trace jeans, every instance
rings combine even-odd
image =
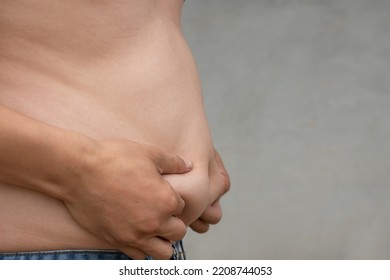
[[[117,250],[54,250],[52,251],[43,251],[21,252],[4,253],[0,253],[0,260],[132,260],[129,257]],[[185,255],[183,247],[182,241],[177,241],[172,245],[173,249],[173,254],[170,260],[185,260]],[[152,257],[148,256],[145,260],[152,260]]]

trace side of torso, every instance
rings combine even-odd
[[[156,145],[164,149],[192,159],[195,168],[186,178],[186,182],[200,190],[178,189],[185,196],[190,196],[194,193],[201,193],[194,201],[207,197],[208,181],[208,166],[211,154],[211,140],[203,108],[200,84],[193,59],[178,26],[181,0],[170,0],[165,6],[159,1],[129,0],[145,18],[133,24],[129,21],[128,31],[108,39],[98,33],[104,22],[92,27],[97,29],[87,29],[89,21],[71,36],[66,27],[56,22],[57,26],[47,26],[45,31],[39,32],[39,25],[30,27],[37,33],[26,34],[21,31],[23,26],[12,29],[12,18],[2,12],[0,16],[3,38],[0,42],[0,103],[28,116],[51,125],[79,132],[95,139],[120,138]],[[109,248],[108,244],[95,238],[75,223],[62,202],[36,192],[21,188],[0,184],[0,251],[84,248]],[[22,0],[14,1],[24,9],[39,11],[39,7]],[[53,6],[51,12],[60,14],[66,8]],[[135,4],[149,2],[147,11]],[[200,213],[188,213],[189,220]],[[116,24],[126,30],[121,23],[113,22],[113,31]],[[120,8],[108,11],[115,14]],[[7,7],[10,11],[19,7]],[[81,20],[74,15],[74,21]],[[108,1],[98,1],[105,5]]]

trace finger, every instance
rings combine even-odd
[[[225,167],[221,157],[220,156],[220,155],[216,149],[214,149],[214,155],[218,168],[219,168],[223,178],[223,184],[225,189],[223,194],[224,194],[228,191],[229,191],[231,183],[230,177]]]
[[[198,233],[204,233],[208,231],[210,226],[209,224],[205,222],[200,219],[198,219],[190,225],[191,229]]]
[[[193,166],[192,162],[188,160],[185,160],[178,156],[174,154],[165,152],[159,149],[155,149],[151,150],[152,155],[152,159],[156,165],[161,175],[162,174],[180,174],[185,173],[191,170]]]
[[[164,239],[164,238],[157,237],[153,237],[148,239],[140,245],[140,248],[149,255],[153,257],[154,259],[163,260],[167,260],[171,258],[173,254],[173,250],[172,245],[169,240]]]
[[[172,214],[175,216],[180,216],[182,214],[185,207],[185,201],[176,193],[177,198],[177,202],[178,204],[175,210]]]
[[[225,194],[227,185],[226,187],[225,181],[223,177],[219,171],[219,169],[215,164],[215,169],[212,170],[210,177],[210,195],[209,197],[211,202],[214,202],[218,200]]]
[[[164,201],[165,206],[167,207],[166,210],[169,214],[173,216],[177,216],[181,215],[185,207],[185,202],[178,193],[174,190],[169,182],[163,178],[161,178],[161,185],[167,185],[165,186],[171,190],[167,192],[166,193],[167,196],[165,198],[161,197],[161,201]]]
[[[221,170],[224,170],[227,174],[226,169],[223,162],[221,157],[218,151],[214,148],[214,157],[218,166]]]
[[[126,246],[128,247],[121,247],[120,250],[121,251],[126,255],[131,258],[135,260],[141,260],[145,259],[147,255],[142,251],[141,250],[134,247]]]
[[[221,198],[225,193],[229,191],[230,187],[230,180],[229,176],[224,168],[222,161],[217,151],[214,152],[215,160],[210,166],[210,199],[211,201],[215,201]]]
[[[175,241],[183,239],[187,231],[187,227],[186,226],[182,220],[176,217],[170,217],[161,227],[161,229],[158,234],[160,236],[168,240]]]
[[[212,205],[208,207],[205,211],[200,217],[201,220],[209,224],[216,224],[221,221],[222,215],[222,210],[219,201],[217,201],[212,204]]]

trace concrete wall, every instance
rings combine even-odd
[[[224,217],[222,222],[203,235],[190,232],[186,238],[186,247],[189,259],[390,259],[390,39],[390,1],[378,0],[186,0],[183,17],[184,32],[196,58],[202,80],[207,112],[216,145],[223,157],[232,179],[232,189],[223,201]]]

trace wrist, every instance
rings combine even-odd
[[[77,181],[88,159],[94,152],[97,146],[93,140],[79,133],[52,126],[45,123],[28,117],[24,115],[0,105],[0,145],[1,149],[0,158],[0,182],[18,187],[28,188],[56,198],[61,200],[65,200],[81,181]]]
[[[54,191],[53,196],[65,202],[71,202],[83,186],[83,178],[90,173],[93,168],[99,148],[97,141],[80,134],[73,132],[69,132],[69,136],[71,144],[67,146],[59,151],[59,161],[63,168],[58,168],[54,177]]]

